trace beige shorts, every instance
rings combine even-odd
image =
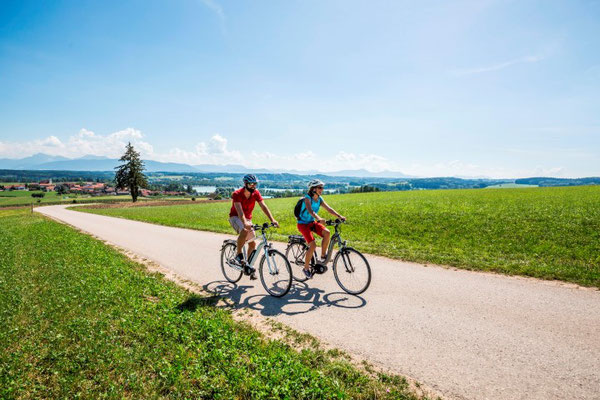
[[[234,216],[230,217],[229,222],[233,229],[239,234],[243,229],[244,231],[244,225],[241,219],[237,216]],[[250,241],[255,239],[255,235],[254,230],[250,230],[247,235],[246,240],[246,241]],[[249,222],[252,223],[252,221]]]

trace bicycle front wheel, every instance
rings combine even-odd
[[[291,287],[292,281],[292,273],[290,264],[284,254],[274,249],[269,249],[266,256],[263,254],[259,267],[259,273],[261,281],[266,291],[272,296],[277,297],[281,297],[288,293]]]
[[[350,294],[358,295],[366,291],[370,284],[371,280],[371,271],[369,263],[363,255],[358,251],[349,247],[347,247],[340,250],[336,255],[333,262],[333,270],[335,278],[339,286],[345,291]]]
[[[241,268],[239,270],[230,265],[228,262],[236,256],[237,252],[237,248],[236,244],[232,243],[226,243],[223,247],[221,251],[221,267],[223,274],[227,280],[232,283],[236,283],[241,279],[243,272]]]
[[[307,280],[306,276],[303,272],[305,261],[306,253],[309,247],[304,243],[297,242],[289,244],[286,250],[286,256],[291,266],[293,279],[299,282],[303,282]],[[312,264],[314,265],[314,255]]]

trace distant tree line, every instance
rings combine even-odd
[[[600,177],[594,177],[573,179],[563,178],[539,177],[516,179],[514,183],[520,184],[537,185],[541,187],[566,186],[598,185],[600,184]]]

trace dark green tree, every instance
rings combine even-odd
[[[116,184],[117,188],[128,188],[132,197],[133,202],[136,202],[141,188],[145,188],[147,185],[147,178],[143,173],[145,168],[138,152],[136,152],[130,142],[127,145],[125,153],[119,160],[125,163],[117,167],[115,167],[116,171],[114,180]]]
[[[67,185],[58,185],[55,187],[55,191],[60,195],[63,195],[69,192],[70,189],[69,188]]]

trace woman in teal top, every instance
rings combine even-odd
[[[310,268],[310,261],[316,248],[316,241],[313,232],[322,237],[322,244],[321,259],[316,261],[323,264],[326,259],[326,253],[330,238],[330,231],[322,224],[326,221],[317,215],[321,205],[330,213],[338,218],[345,221],[346,218],[339,214],[327,204],[321,196],[324,188],[324,183],[316,178],[308,184],[309,192],[304,198],[298,218],[297,228],[302,234],[306,241],[309,247],[305,259],[304,274],[309,278],[313,277]]]

